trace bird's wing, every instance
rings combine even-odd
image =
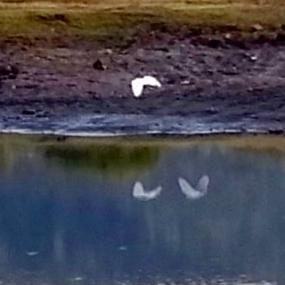
[[[145,194],[144,189],[144,188],[141,182],[137,181],[134,185],[133,190],[133,197],[137,198],[143,196]]]
[[[133,94],[135,97],[139,97],[142,93],[143,89],[143,85],[142,80],[141,78],[137,78],[133,80],[132,79],[131,85]]]
[[[145,190],[142,183],[138,181],[134,184],[133,191],[133,197],[140,200],[145,201],[151,200],[156,198],[161,192],[162,191],[162,187],[160,186],[157,187],[151,190],[152,191],[145,192]]]
[[[203,194],[192,187],[188,181],[187,181],[183,178],[179,177],[178,180],[179,185],[183,194],[185,194],[186,197],[190,199],[196,199],[200,198]]]
[[[144,75],[143,80],[144,85],[148,85],[156,87],[160,87],[162,86],[161,84],[155,77],[151,76],[145,76]]]
[[[151,199],[153,199],[157,197],[159,194],[160,196],[161,190],[162,192],[162,187],[160,186],[157,187],[148,192],[147,191],[147,196],[148,194],[150,198],[151,196]]]
[[[208,175],[203,175],[199,180],[197,184],[197,190],[202,192],[205,193],[208,191],[208,187],[209,185],[210,179]]]

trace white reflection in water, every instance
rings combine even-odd
[[[163,187],[159,186],[151,190],[146,192],[142,183],[138,181],[134,184],[133,191],[133,197],[139,200],[143,201],[147,201],[152,200],[158,197],[160,194],[162,190],[162,188]]]
[[[26,255],[31,256],[35,256],[39,254],[39,252],[37,251],[28,251],[27,250]]]
[[[285,284],[284,266],[285,228],[284,218],[285,182],[284,168],[285,152],[269,151],[244,150],[209,143],[195,147],[166,147],[159,149],[140,148],[120,149],[120,159],[113,159],[118,153],[118,147],[105,146],[103,153],[101,146],[81,147],[59,143],[56,150],[47,152],[44,147],[34,149],[32,144],[19,149],[7,144],[5,151],[0,152],[4,160],[0,163],[0,283],[4,278],[3,284],[32,284],[69,285],[74,283],[111,285],[126,284],[202,284],[202,281],[182,281],[193,276],[206,279],[205,284],[223,284],[220,280],[211,282],[218,276],[230,281],[224,284],[235,285]],[[136,169],[124,176],[118,169]],[[200,203],[193,202],[189,207],[193,195],[202,199]],[[267,283],[259,280],[278,280],[277,283]],[[240,275],[248,276],[240,282],[236,281]],[[32,159],[27,159],[26,154],[33,151]],[[136,202],[141,201],[151,201],[152,197],[154,202]],[[10,275],[18,280],[10,280]]]
[[[188,199],[195,200],[199,199],[206,195],[208,191],[208,187],[209,185],[210,179],[208,175],[203,175],[199,180],[195,188],[186,180],[183,178],[179,177],[178,180],[179,185],[182,192]]]

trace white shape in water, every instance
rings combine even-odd
[[[76,282],[80,282],[84,280],[85,278],[81,276],[77,276],[70,278],[70,280]]]
[[[146,192],[141,182],[137,181],[134,185],[133,190],[133,194],[132,192],[133,197],[139,200],[144,201],[148,201],[157,198],[160,194],[162,190],[162,188],[163,187],[159,186],[151,190]]]
[[[149,86],[156,87],[160,88],[162,86],[161,84],[155,77],[151,76],[148,75],[141,78],[136,78],[131,81],[131,86],[134,97],[138,97],[142,95],[144,87],[145,86]]]
[[[117,248],[119,249],[117,250],[122,251],[126,251],[127,250],[127,246],[121,246]]]
[[[195,188],[186,180],[185,179],[180,177],[178,178],[178,182],[182,192],[188,199],[195,200],[199,199],[206,195],[207,193],[210,180],[209,176],[207,175],[203,175],[199,180]]]
[[[28,251],[25,253],[29,256],[35,256],[39,254],[39,252],[37,251]]]

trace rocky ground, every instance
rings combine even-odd
[[[0,122],[3,130],[11,120],[16,121],[26,117],[34,120],[66,114],[139,114],[161,116],[177,116],[191,118],[205,118],[209,121],[230,122],[237,122],[246,118],[251,122],[265,122],[267,131],[278,133],[284,133],[285,111],[285,41],[279,33],[274,40],[234,40],[229,32],[220,37],[203,37],[195,35],[161,33],[137,38],[126,46],[99,45],[91,42],[79,41],[68,44],[62,42],[49,45],[43,43],[30,45],[26,42],[9,40],[1,41],[0,56]],[[139,98],[133,98],[129,84],[134,77],[147,74],[154,75],[162,82],[162,89],[149,89]]]

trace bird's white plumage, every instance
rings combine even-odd
[[[160,88],[162,86],[161,84],[155,77],[151,76],[148,75],[140,78],[136,78],[132,80],[131,85],[132,91],[134,96],[137,97],[141,96],[143,92],[144,86],[149,86],[156,87]]]
[[[142,183],[138,181],[134,184],[133,191],[133,197],[139,200],[146,201],[154,199],[158,196],[159,196],[162,190],[162,188],[163,187],[159,186],[151,190],[146,192],[144,188]]]
[[[207,193],[210,180],[208,175],[203,175],[199,180],[195,189],[188,181],[183,178],[179,177],[178,180],[179,185],[183,194],[189,199],[190,199],[194,200],[199,199],[206,195]]]
[[[144,85],[147,85],[155,87],[161,87],[161,84],[155,77],[151,76],[145,76],[144,75],[143,80]]]
[[[204,193],[208,191],[208,187],[209,185],[210,179],[208,175],[203,175],[199,180],[197,184],[196,189],[201,192],[205,192]]]
[[[133,80],[132,81],[131,83],[133,95],[136,97],[138,97],[142,94],[143,90],[143,85],[142,78],[137,78]]]

